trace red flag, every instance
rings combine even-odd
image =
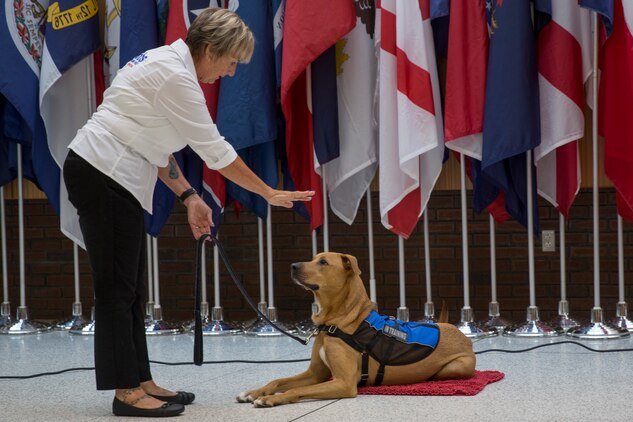
[[[310,216],[310,226],[313,231],[323,224],[323,201],[320,177],[315,172],[314,159],[312,119],[309,107],[306,70],[310,64],[328,48],[352,29],[356,22],[354,3],[350,1],[330,0],[318,2],[307,2],[299,0],[287,0],[285,8],[281,80],[281,103],[286,122],[286,150],[290,174],[297,190],[315,190],[316,194],[311,201],[304,203]]]
[[[618,213],[625,218],[632,220],[633,200],[633,59],[633,2],[617,0],[614,3],[614,14],[613,31],[610,37],[605,42],[602,52],[602,62],[599,105],[600,129],[604,137],[605,173],[614,184],[618,195],[617,201]]]
[[[481,161],[483,121],[489,40],[485,11],[485,0],[480,0],[461,2],[451,2],[447,61],[445,107],[445,122],[444,127],[446,146],[450,149]]]
[[[551,1],[551,19],[538,33],[538,61],[541,129],[541,143],[534,151],[537,169],[538,193],[555,206],[567,218],[569,210],[579,190],[580,184],[580,175],[577,140],[584,136],[584,84],[591,73],[591,39],[590,12],[586,9],[582,9],[575,0]]]

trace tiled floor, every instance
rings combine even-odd
[[[272,378],[294,374],[305,369],[307,363],[208,363],[200,367],[190,364],[179,366],[153,364],[153,374],[158,383],[167,387],[196,392],[197,398],[177,420],[184,421],[360,421],[620,421],[633,420],[633,356],[632,352],[596,353],[572,344],[563,344],[515,354],[495,352],[479,354],[477,368],[503,371],[506,376],[499,382],[489,385],[479,394],[471,397],[377,396],[362,396],[352,399],[314,401],[263,409],[235,402],[235,396],[240,392],[267,382]],[[124,420],[111,415],[112,392],[96,392],[92,370],[84,370],[24,380],[0,380],[0,422]],[[93,365],[93,338],[56,331],[38,335],[0,336],[0,376],[25,375]],[[308,359],[310,349],[286,337],[267,338],[239,336],[223,337],[205,336],[205,361]],[[188,362],[192,360],[193,337],[188,334],[147,337],[152,361]],[[475,350],[498,349],[523,349],[539,344],[573,340],[565,337],[545,339],[494,337],[474,341]],[[582,340],[581,344],[598,349],[624,349],[633,347],[633,339],[627,338],[612,340]]]

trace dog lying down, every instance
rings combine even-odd
[[[468,379],[474,375],[476,359],[472,349],[472,342],[452,324],[413,323],[421,327],[422,333],[412,331],[409,326],[397,324],[395,319],[381,316],[374,310],[375,304],[370,301],[361,278],[356,258],[345,254],[327,252],[316,255],[312,261],[292,264],[292,278],[295,283],[313,292],[319,311],[311,317],[319,330],[314,342],[309,366],[306,371],[291,377],[274,380],[262,387],[240,393],[236,399],[240,402],[251,402],[257,407],[267,407],[296,402],[305,399],[331,399],[356,397],[358,385],[399,385],[416,383],[427,380]],[[404,343],[407,339],[413,341],[412,345]]]

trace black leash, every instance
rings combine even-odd
[[[194,318],[195,322],[194,331],[194,364],[198,366],[202,365],[203,361],[203,342],[201,309],[202,293],[202,252],[204,247],[205,241],[209,240],[217,247],[219,254],[223,261],[227,270],[233,281],[251,308],[263,319],[273,327],[285,335],[307,346],[314,333],[305,338],[296,336],[282,329],[261,312],[251,299],[242,283],[238,279],[228,260],[225,252],[222,246],[214,235],[210,234],[204,234],[198,239],[197,250],[197,261],[196,276],[195,299]]]

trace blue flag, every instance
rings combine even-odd
[[[272,0],[273,26],[273,34],[275,58],[276,88],[280,88],[281,84],[281,73],[282,57],[283,35],[285,4],[285,0]]]
[[[39,111],[39,79],[43,46],[42,26],[46,21],[46,10],[18,8],[14,9],[2,6],[0,10],[0,49],[2,56],[0,63],[0,92],[17,112],[25,126],[19,138],[11,135],[12,139],[32,148],[32,163],[38,184],[57,213],[59,213],[59,193],[60,171],[48,148],[44,124]],[[8,10],[13,10],[13,14],[6,15]],[[23,149],[23,155],[28,155],[27,150]]]
[[[613,25],[614,7],[613,0],[579,0],[579,5],[585,8],[590,9],[598,13],[602,17],[604,24],[606,32],[607,37],[611,35],[613,29]]]
[[[267,2],[241,2],[236,12],[250,28],[256,38],[256,47],[249,64],[239,65],[233,77],[222,79],[219,92],[216,123],[220,132],[235,149],[248,166],[269,186],[276,187],[278,180],[274,142],[277,137],[277,128],[278,108],[276,104],[276,91],[272,15],[271,5]],[[260,217],[265,218],[267,214],[267,204],[264,199],[227,180],[226,184],[228,196],[232,199],[236,199]]]
[[[336,48],[334,44],[318,57],[311,65],[312,99],[312,110],[314,141],[314,150],[320,166],[340,156],[338,116],[338,104],[336,70]]]
[[[0,186],[3,186],[17,178],[18,172],[17,150],[19,144],[21,145],[22,167],[22,174],[24,178],[29,180],[36,184],[39,188],[38,182],[33,170],[31,159],[32,156],[30,142],[23,142],[23,140],[29,140],[29,133],[26,124],[17,111],[11,104],[7,102],[4,96],[0,95]]]
[[[526,152],[540,145],[539,94],[534,30],[531,15],[531,1],[517,1],[488,0],[488,15],[491,34],[486,87],[483,134],[482,171],[486,178],[504,192],[506,209],[511,216],[523,225],[527,227],[527,201]],[[532,193],[534,216],[534,231],[538,233],[538,219],[536,193],[536,171],[532,163]]]

